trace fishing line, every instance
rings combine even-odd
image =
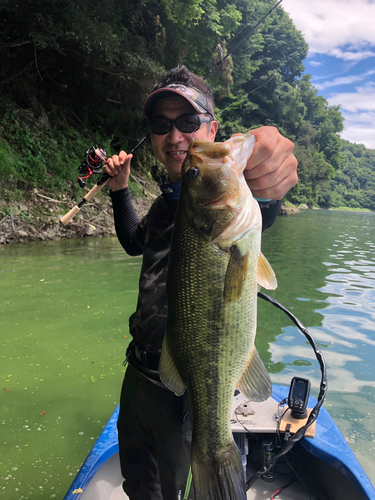
[[[226,44],[226,48],[245,30],[251,25],[249,23],[241,28],[239,32],[234,35]],[[222,54],[222,48],[219,43],[217,43],[216,48],[217,49],[221,52],[221,65],[224,61],[224,59],[226,59],[230,54],[223,59]],[[231,50],[231,54],[233,54],[234,50],[240,45],[250,36],[251,32],[255,30],[255,27],[240,43],[232,52]],[[203,79],[204,80],[208,77],[213,70],[216,69],[216,65],[215,67],[211,69]],[[208,62],[205,66],[206,69],[209,65],[209,63]],[[266,17],[269,15],[271,11],[265,16]]]
[[[202,78],[205,80],[231,55],[247,40],[250,36],[266,19],[281,3],[284,0],[279,0],[278,3],[273,6],[257,23],[243,39],[223,58]],[[139,142],[131,152],[131,153],[137,150],[149,136],[149,134]],[[233,37],[228,43],[230,43],[239,33]],[[241,33],[246,27],[245,27],[239,32]]]
[[[235,47],[211,69],[203,78],[204,81],[231,55],[247,40],[250,36],[267,18],[281,3],[284,0],[279,0],[278,3],[273,6],[257,23],[250,31],[241,41],[237,43]],[[149,134],[139,142],[131,152],[131,153],[137,150],[139,146],[143,144],[150,134]],[[239,33],[233,37],[228,43],[230,43]],[[245,27],[239,32],[241,33],[246,27]]]
[[[253,89],[233,103],[232,103],[223,110],[219,110],[219,114],[223,113],[232,107],[240,103],[244,99],[254,92],[260,89],[265,86],[276,77],[280,69],[281,69],[287,64],[298,56],[303,53],[300,51],[291,57],[276,69],[274,71],[274,75],[270,78],[264,83]],[[348,0],[343,4],[342,4],[338,11],[323,27],[319,32],[317,32],[315,36],[317,36],[321,34],[333,20],[337,17],[344,7],[348,4],[350,0]]]
[[[325,24],[321,30],[322,31],[317,32],[315,36],[316,37],[321,34],[332,21],[339,15],[342,10],[350,1],[351,0],[347,0],[346,2],[342,4],[337,13]]]
[[[226,47],[234,41],[244,30],[250,26],[250,23],[246,25],[237,33],[226,43]],[[208,64],[208,62],[206,66],[207,68]]]
[[[111,178],[110,174],[104,173],[91,190],[84,196],[82,200],[60,219],[60,222],[65,225],[69,223],[76,213],[78,213],[84,204],[93,198],[106,184]],[[279,0],[277,4],[273,7],[270,10],[250,31],[230,52],[215,65],[203,79],[204,80],[218,68],[240,45],[246,41],[259,25],[263,23],[266,18],[270,15],[277,6],[281,4],[282,0]],[[78,178],[78,181],[81,187],[84,187],[85,183],[83,179],[90,177],[94,173],[98,173],[97,168],[93,169],[89,163],[87,165],[83,165],[85,168],[85,177]],[[103,163],[106,159],[101,158],[105,152],[96,146],[94,149],[97,156],[100,155],[99,162],[95,162],[95,168],[99,166],[100,161]],[[149,131],[130,152],[132,154],[150,137],[151,133]],[[132,175],[130,176],[134,179]]]
[[[279,0],[278,3],[273,6],[258,22],[242,40],[236,44],[234,48],[229,52],[227,53],[225,57],[218,62],[203,78],[203,80],[205,80],[231,55],[232,55],[234,51],[238,49],[250,36],[259,26],[259,25],[263,23],[270,14],[281,4],[282,0]]]
[[[247,98],[249,95],[258,90],[266,85],[276,77],[279,73],[278,73],[280,69],[281,69],[292,60],[296,58],[296,57],[302,53],[298,52],[296,54],[291,57],[285,62],[276,69],[272,71],[274,71],[274,75],[270,78],[264,83],[253,89],[246,94],[240,97],[238,100],[231,104],[223,110],[219,110],[219,114],[221,114],[225,112],[225,111],[238,104],[243,100]]]

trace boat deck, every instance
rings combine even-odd
[[[96,477],[90,484],[80,498],[82,500],[90,500],[94,498],[98,500],[127,500],[128,496],[123,492],[122,485],[123,479],[121,475],[118,454],[114,454],[98,472]],[[275,480],[271,484],[258,479],[254,485],[247,493],[247,500],[269,500],[275,491],[289,482],[290,476],[277,473]],[[277,496],[277,500],[309,500],[310,497],[300,482],[297,480]],[[311,496],[311,500],[317,497]]]
[[[247,493],[247,500],[270,500],[275,492],[289,483],[293,476],[290,466],[297,472],[298,476],[289,486],[277,494],[277,500],[375,500],[375,489],[326,410],[322,408],[319,415],[314,437],[305,437],[292,448],[286,459],[280,458],[277,463],[275,480],[269,483],[258,478]],[[63,500],[124,500],[128,498],[122,490],[122,476],[120,471],[116,422],[118,414],[118,407],[110,419]],[[235,438],[241,452],[247,480],[255,473],[261,467],[261,441],[272,436],[277,437],[276,424],[280,410],[278,403],[287,396],[288,388],[274,385],[273,397],[262,403],[252,403],[247,408],[247,402],[241,394],[233,399],[231,423]],[[309,408],[313,408],[316,403],[315,399],[310,397]]]

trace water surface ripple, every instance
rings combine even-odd
[[[375,278],[375,213],[365,213],[321,211],[307,211],[280,220],[263,239],[263,251],[273,265],[279,280],[279,287],[272,295],[292,310],[313,335],[323,353],[328,369],[328,394],[325,405],[334,418],[373,482],[375,482]],[[295,372],[310,379],[316,396],[320,373],[313,352],[300,332],[286,319],[277,322],[273,316],[268,328],[277,332],[273,340],[269,340],[269,370],[275,372],[272,380],[287,384]],[[270,314],[269,307],[260,305],[259,336],[263,316]]]
[[[118,402],[124,368],[122,364],[128,340],[128,318],[136,305],[140,258],[127,257],[115,238],[20,244],[0,247],[0,306],[1,356],[0,372],[2,383],[0,410],[1,435],[0,472],[0,498],[10,500],[62,498],[80,465]],[[329,388],[325,404],[370,477],[375,482],[375,228],[375,214],[310,210],[279,219],[263,236],[263,252],[276,272],[279,288],[269,293],[293,312],[311,332],[323,353],[327,364]],[[289,384],[292,377],[297,375],[311,379],[313,395],[317,395],[320,377],[319,366],[306,339],[284,314],[264,301],[259,301],[257,346],[275,383]]]

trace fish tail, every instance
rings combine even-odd
[[[196,500],[246,500],[246,490],[244,476],[244,471],[239,451],[233,440],[228,446],[226,452],[216,457],[209,457],[201,451],[196,443],[192,443],[191,459],[193,480]]]

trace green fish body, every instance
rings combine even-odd
[[[252,401],[264,401],[273,392],[270,378],[255,348],[258,284],[270,288],[276,288],[276,280],[272,270],[260,251],[262,222],[260,210],[249,189],[243,176],[243,171],[251,154],[255,139],[250,133],[232,138],[224,143],[192,142],[182,169],[182,183],[172,239],[167,280],[168,314],[159,370],[162,381],[179,396],[188,390],[193,428],[191,460],[194,487],[197,500],[244,500],[246,496],[242,463],[230,429],[230,409],[236,386]]]

